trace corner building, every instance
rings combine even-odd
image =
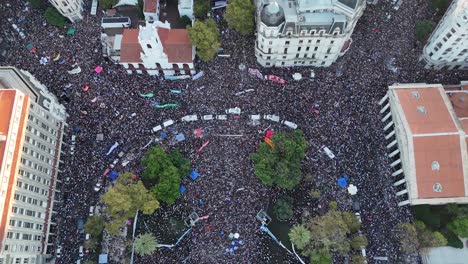
[[[56,97],[52,94],[30,74],[10,67],[0,67],[0,172],[1,176],[0,187],[0,264],[14,264],[49,263],[53,252],[54,234],[57,229],[54,222],[54,207],[60,193],[58,186],[60,182],[57,178],[59,169],[66,114],[64,106],[59,104]]]
[[[67,18],[73,23],[82,19],[83,17],[82,13],[83,11],[83,0],[49,0],[49,1],[63,16]]]
[[[366,6],[366,1],[362,0],[280,0],[273,1],[266,0],[258,0],[257,5],[257,34],[255,46],[255,53],[258,63],[264,67],[314,66],[319,67],[328,67],[347,52],[352,42],[351,36],[358,20],[362,15]]]
[[[468,139],[468,82],[463,82],[459,85],[422,84],[395,84],[389,87],[388,93],[380,100],[382,119],[384,125],[386,145],[393,172],[391,176],[399,198],[399,206],[427,204],[433,205],[453,203],[468,204],[468,153],[467,149]]]
[[[426,69],[445,70],[450,70],[454,69],[463,70],[468,70],[468,0],[454,0],[433,32],[423,50],[423,54],[420,58]]]

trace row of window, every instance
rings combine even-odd
[[[35,199],[31,197],[17,193],[15,193],[14,196],[14,200],[23,202],[24,203],[28,203],[34,205],[38,205],[42,207],[45,207],[46,204],[47,203],[41,200]]]
[[[7,232],[7,238],[10,239],[23,240],[27,240],[32,241],[30,240],[40,241],[42,237],[42,235],[36,235],[24,233],[14,232]]]
[[[20,258],[16,258],[15,260],[15,264],[31,264],[29,263],[33,264],[36,263],[36,259],[35,258],[31,258],[31,263],[29,258],[23,258],[25,259]],[[0,264],[6,264],[5,260],[4,258],[0,258]],[[33,251],[35,250],[35,246],[34,249],[30,249]],[[29,250],[29,247],[28,248]]]
[[[54,144],[55,146],[56,141],[51,137],[48,136],[44,133],[29,125],[26,128],[28,131],[32,133],[38,137],[51,144]],[[43,128],[49,132],[49,127],[43,123],[42,124]],[[52,131],[56,133],[55,130],[52,129]]]
[[[41,246],[29,245],[16,245],[16,244],[9,246],[11,245],[6,244],[4,247],[4,251],[19,252],[40,252],[41,250]],[[17,258],[15,263],[19,264],[22,263],[17,261],[22,259],[21,258]],[[26,264],[30,262],[25,262],[26,259],[25,260],[24,258],[23,263]],[[34,261],[30,263],[35,263],[35,261]]]
[[[43,225],[41,224],[36,224],[20,220],[18,220],[10,219],[9,224],[9,225],[13,227],[24,228],[34,229],[38,230],[42,230],[43,229]]]
[[[17,186],[20,188],[24,188],[22,189],[28,190],[32,192],[46,196],[48,195],[48,190],[40,188],[36,186],[23,182],[19,180],[17,180]]]
[[[20,161],[22,164],[36,170],[50,176],[52,175],[52,170],[36,163],[30,160],[26,160],[25,158],[21,158]]]
[[[32,145],[37,147],[39,149],[50,154],[50,155],[54,155],[55,154],[55,150],[46,146],[35,139],[32,138],[28,136],[25,137],[25,138],[28,143]]]
[[[18,173],[22,176],[38,182],[38,183],[42,183],[44,185],[49,186],[50,184],[50,180],[41,177],[29,172],[25,171],[21,169],[20,169]],[[48,191],[47,191],[43,194],[46,195],[48,194]]]
[[[32,149],[27,148],[29,147],[23,146],[23,152],[26,154],[28,154],[33,157],[42,161],[43,162],[48,163],[46,164],[52,165],[52,159],[49,158],[37,152]]]
[[[12,213],[16,214],[29,216],[31,217],[35,217],[43,219],[43,215],[45,218],[45,214],[31,210],[26,209],[22,208],[20,208],[13,206],[12,209]]]

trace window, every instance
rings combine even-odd
[[[426,113],[427,115],[427,112],[424,106],[418,106],[417,108],[418,112],[425,115]]]
[[[302,44],[303,42],[303,40],[299,40],[299,44]]]
[[[308,47],[307,46],[306,51],[309,51],[310,47]]]
[[[284,50],[284,54],[287,54],[288,48],[285,48]]]
[[[268,62],[265,64],[268,66],[271,64]]]
[[[149,44],[147,44],[147,48],[150,49],[152,49],[152,46]]]
[[[433,171],[438,170],[436,171],[440,170],[440,165],[437,161],[433,161],[431,165],[431,167]]]
[[[318,49],[318,47],[316,47],[315,46],[314,51],[317,51]]]
[[[433,191],[436,192],[442,192],[442,185],[439,183],[435,183],[433,186]]]
[[[301,47],[298,47],[297,51],[299,51],[297,52],[301,51]]]
[[[290,43],[290,41],[286,41],[285,44],[285,45],[289,45]]]

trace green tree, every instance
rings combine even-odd
[[[41,9],[44,5],[43,1],[41,0],[29,0],[30,3],[33,8],[37,9]]]
[[[143,256],[146,255],[150,255],[156,251],[156,246],[157,242],[155,237],[152,234],[148,233],[146,234],[140,235],[136,238],[134,242],[135,250],[136,253]]]
[[[438,9],[439,11],[443,11],[447,8],[449,4],[449,0],[431,0],[432,6],[434,9]]]
[[[314,250],[310,255],[310,263],[317,264],[328,264],[332,263],[332,256],[329,251],[322,249],[320,250]]]
[[[138,0],[136,7],[137,14],[138,18],[143,19],[145,19],[144,12],[144,4],[143,0]]]
[[[331,210],[335,210],[335,212],[338,208],[338,205],[336,201],[330,201],[328,205],[329,205],[329,209]]]
[[[332,252],[340,254],[346,254],[350,249],[350,245],[347,236],[350,232],[346,224],[343,219],[341,211],[331,210],[324,215],[311,218],[306,225],[311,234],[311,239],[308,247],[306,247],[304,253],[310,256],[319,249],[328,252]]]
[[[187,26],[192,24],[192,20],[187,16],[185,15],[181,17],[180,21],[183,27],[185,28]]]
[[[169,154],[169,158],[172,163],[177,169],[179,173],[182,177],[187,176],[188,176],[191,170],[191,164],[190,160],[184,158],[182,154],[178,151],[180,150],[174,150],[170,153]]]
[[[201,19],[205,18],[210,10],[210,4],[208,0],[195,0],[194,3],[194,14],[196,18]]]
[[[322,194],[320,190],[312,189],[310,192],[310,194],[313,199],[317,199],[321,197]]]
[[[404,254],[408,255],[416,253],[420,247],[419,245],[416,228],[412,224],[408,222],[404,222],[404,223],[399,224],[396,231],[397,234],[400,239],[400,249]]]
[[[468,218],[466,215],[465,217],[461,217],[457,218],[447,225],[448,229],[454,233],[458,236],[464,238],[468,237]]]
[[[255,12],[255,7],[254,3],[250,0],[229,0],[229,4],[227,7],[225,17],[229,27],[237,31],[243,35],[249,35],[253,33],[255,28],[254,16]]]
[[[351,258],[351,264],[363,264],[367,263],[366,258],[361,255],[353,255]]]
[[[160,200],[168,204],[173,204],[180,195],[179,191],[180,181],[181,183],[181,178],[177,170],[174,166],[170,166],[161,174],[161,178],[159,182],[151,189],[152,193]]]
[[[84,226],[84,229],[86,233],[90,234],[92,238],[98,237],[101,235],[104,228],[104,220],[102,216],[94,215],[90,217],[89,217],[86,222]]]
[[[350,231],[350,233],[357,233],[360,228],[361,224],[357,218],[353,213],[349,212],[342,212],[343,219]]]
[[[431,21],[425,20],[421,21],[418,21],[416,24],[416,37],[419,41],[423,41],[424,40],[430,35],[434,28],[434,24]]]
[[[126,220],[133,217],[137,209],[141,209],[144,214],[152,214],[155,210],[159,208],[159,203],[145,187],[141,181],[134,182],[131,178],[133,174],[129,173],[125,173],[120,175],[113,187],[100,198],[105,203],[106,207],[105,212],[111,219],[105,223],[106,230],[113,235],[118,234],[118,229],[123,226]]]
[[[300,250],[304,249],[306,245],[310,242],[311,237],[311,233],[310,232],[307,228],[302,225],[296,225],[291,228],[291,229],[288,234],[291,241],[295,246],[296,247]]]
[[[275,215],[279,221],[285,221],[291,219],[293,215],[293,199],[289,196],[282,196],[284,197],[280,197],[276,203],[273,208],[273,211]]]
[[[197,20],[193,26],[187,26],[189,37],[192,43],[197,49],[197,54],[200,59],[204,61],[208,61],[213,59],[217,53],[220,46],[219,37],[220,33],[215,21],[212,19],[208,19],[202,22]]]
[[[46,9],[45,13],[45,17],[47,22],[52,25],[60,28],[64,28],[66,26],[67,22],[66,23],[66,18],[61,15],[55,8],[50,7]]]
[[[271,185],[275,184],[282,188],[290,190],[294,188],[302,180],[301,163],[305,156],[305,152],[307,145],[306,141],[301,130],[296,130],[292,132],[279,132],[274,135],[272,139],[275,148],[271,148],[265,143],[260,143],[258,150],[251,157],[254,164],[255,175],[266,185]]]
[[[362,235],[356,235],[352,237],[350,244],[352,249],[356,250],[360,250],[362,248],[360,247],[365,247],[368,245],[368,241],[366,237]]]
[[[177,150],[172,151],[169,155],[160,147],[158,146],[149,149],[142,160],[142,164],[146,167],[143,173],[143,180],[148,181],[150,186],[152,186],[151,191],[157,199],[169,204],[173,204],[180,195],[179,192],[179,188],[182,176],[185,176],[189,175],[191,168],[191,162],[183,157],[181,153]]]
[[[447,245],[447,239],[439,232],[432,232],[431,230],[427,229],[425,224],[421,221],[415,221],[413,224],[416,229],[419,243],[422,248],[426,248],[433,247],[443,246]]]
[[[97,248],[98,244],[96,239],[94,238],[92,238],[90,239],[86,241],[85,240],[84,247],[90,250],[91,251],[95,251]]]
[[[99,4],[101,8],[105,10],[108,9],[112,8],[114,5],[118,3],[118,0],[99,0]]]

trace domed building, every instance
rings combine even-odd
[[[362,15],[366,5],[366,0],[259,0],[257,4],[257,31],[256,52],[257,62],[264,67],[274,67],[307,66],[328,67],[347,51],[352,41],[351,35],[358,20]]]

